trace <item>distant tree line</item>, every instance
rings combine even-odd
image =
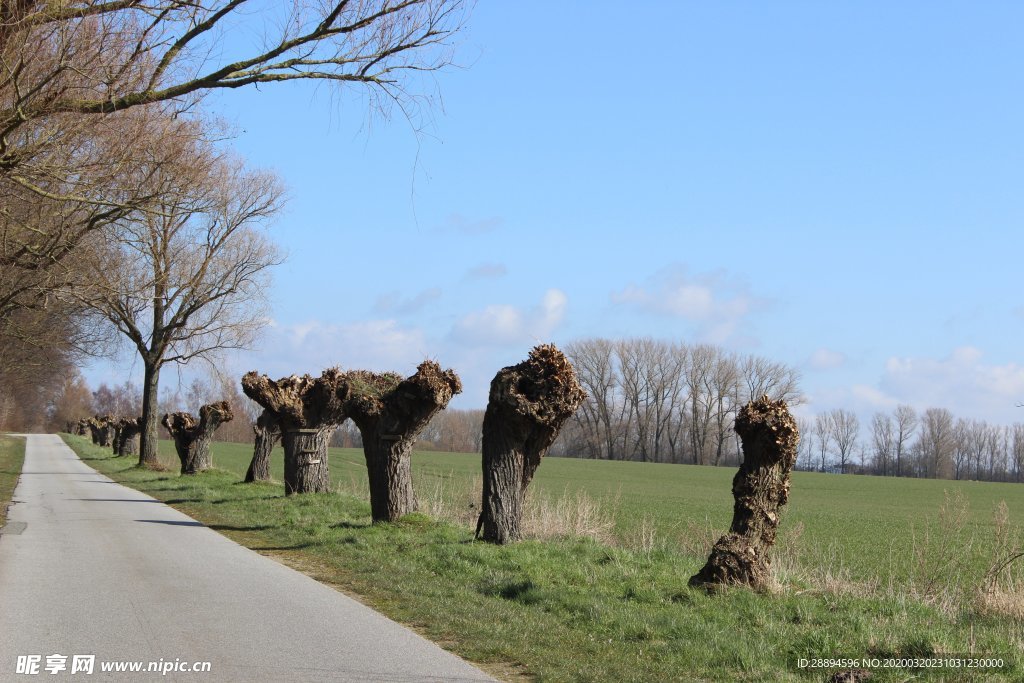
[[[875,412],[866,430],[862,430],[858,417],[848,410],[837,409],[800,422],[801,441],[797,467],[805,470],[946,479],[1020,482],[1024,476],[1024,424],[1016,423],[1010,426],[991,424],[983,420],[961,418],[944,408],[929,408],[919,414],[909,405],[899,405],[891,412]]]
[[[745,404],[764,395],[793,404],[801,402],[796,369],[755,355],[740,355],[709,344],[672,343],[645,338],[618,340],[600,338],[577,341],[567,346],[566,353],[574,365],[588,398],[563,430],[551,454],[585,458],[713,465],[737,464],[740,445],[733,428],[737,411]]]

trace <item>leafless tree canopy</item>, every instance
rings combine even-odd
[[[173,160],[181,128],[172,131],[163,121],[195,120],[202,95],[212,90],[296,79],[321,79],[361,89],[372,105],[386,110],[391,103],[414,121],[418,103],[430,99],[430,73],[450,63],[454,40],[469,11],[463,0],[346,0],[323,3],[263,3],[258,9],[243,0],[217,0],[211,4],[174,0],[15,0],[0,3],[0,323],[10,324],[15,310],[51,308],[54,294],[84,282],[79,261],[95,233],[123,227],[125,218],[137,222],[140,212],[167,216],[165,210],[152,204],[168,188],[153,175]],[[192,347],[179,343],[173,352],[183,358],[203,353],[204,340]],[[218,337],[210,315],[202,329],[206,340]]]

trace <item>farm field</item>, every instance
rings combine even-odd
[[[361,450],[331,449],[332,480],[343,495],[314,495],[285,499],[280,484],[240,485],[252,451],[247,445],[214,444],[215,471],[180,479],[170,441],[161,445],[170,472],[144,472],[77,437],[66,437],[88,462],[116,479],[165,500],[232,537],[341,588],[506,679],[571,680],[825,680],[828,671],[797,668],[799,657],[997,655],[1010,663],[1002,672],[986,672],[990,680],[1019,680],[1024,670],[1015,658],[1024,646],[1024,614],[1020,601],[1021,569],[1018,561],[981,595],[986,573],[1021,528],[1024,486],[794,473],[790,505],[784,514],[776,561],[778,589],[764,596],[739,589],[712,596],[685,586],[731,517],[730,469],[546,458],[537,474],[534,499],[541,538],[503,549],[473,542],[471,501],[479,485],[479,455],[419,453],[413,458],[417,490],[425,512],[396,525],[370,527]],[[902,669],[876,672],[873,680],[976,680],[977,675]],[[993,514],[1005,500],[1008,517],[996,525]],[[274,455],[275,478],[282,476],[280,449]],[[1002,546],[995,543],[997,527],[1006,537]]]
[[[793,472],[790,503],[784,511],[780,542],[808,564],[827,565],[835,574],[847,574],[855,581],[889,580],[890,576],[900,584],[911,578],[913,566],[923,551],[932,550],[951,533],[958,539],[964,562],[957,566],[980,579],[986,557],[990,556],[994,513],[1000,502],[1006,502],[1012,526],[1024,527],[1024,485],[1000,483],[897,478]],[[530,489],[551,501],[584,493],[605,521],[614,524],[608,535],[627,545],[658,543],[684,550],[694,549],[703,560],[705,550],[691,546],[702,541],[709,545],[729,526],[732,513],[731,482],[734,468],[558,458],[545,458]],[[480,454],[419,452],[412,459],[417,491],[429,499],[444,498],[445,513],[465,508],[480,495]],[[333,484],[347,492],[368,497],[362,450],[331,448],[330,463]],[[218,442],[215,447],[215,466],[244,476],[251,457],[250,445]],[[160,450],[169,468],[178,466],[171,441],[162,441]],[[272,456],[273,477],[283,478],[283,453],[279,446]]]

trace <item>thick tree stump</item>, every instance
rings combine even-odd
[[[283,432],[283,444],[286,454],[284,468],[285,491],[287,495],[298,493],[330,493],[330,481],[328,463],[328,445],[334,426],[326,426],[319,429],[299,429]]]
[[[738,584],[760,589],[768,585],[770,578],[770,549],[776,537],[781,507],[788,501],[791,471],[796,461],[799,438],[798,428],[784,400],[774,401],[765,396],[747,404],[739,413],[735,422],[735,430],[742,440],[743,460],[733,481],[734,515],[730,531],[716,542],[705,565],[688,583],[692,586],[713,587]]]
[[[339,398],[345,398],[346,411],[360,430],[367,467],[370,491],[372,518],[375,523],[395,521],[418,508],[411,475],[411,453],[417,437],[435,414],[446,407],[453,396],[462,390],[461,381],[452,369],[442,371],[437,362],[425,361],[419,365],[415,374],[403,380],[395,373],[376,373],[357,371],[347,373],[345,386],[339,386]]]
[[[201,406],[199,420],[186,411],[163,415],[162,424],[172,436],[177,454],[181,463],[181,474],[194,474],[212,467],[212,458],[209,447],[214,433],[219,426],[233,419],[233,414],[227,400]]]
[[[520,540],[522,533],[521,525],[525,492],[540,462],[564,423],[578,408],[586,397],[571,363],[554,345],[540,345],[531,350],[527,360],[499,371],[491,382],[489,400],[483,423],[483,487],[482,510],[477,527],[477,537],[493,543],[503,544]]]
[[[346,420],[343,400],[338,397],[338,386],[344,383],[344,375],[336,367],[324,371],[318,379],[308,375],[287,377],[275,381],[254,371],[248,373],[241,379],[244,393],[274,415],[280,427],[285,454],[285,491],[287,495],[298,493],[326,492],[330,490],[327,443],[334,428]]]
[[[255,437],[253,457],[244,480],[247,483],[270,480],[270,458],[274,445],[281,437],[281,433],[278,419],[273,412],[265,409],[257,419],[253,426]]]
[[[119,422],[119,428],[118,437],[115,442],[115,451],[118,456],[138,455],[139,451],[140,436],[142,428],[142,417],[133,419],[123,418]]]
[[[74,434],[80,436],[84,436],[90,433],[89,427],[89,423],[88,418],[83,418],[78,421],[75,427]]]

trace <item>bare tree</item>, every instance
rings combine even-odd
[[[810,471],[815,468],[814,462],[815,458],[814,443],[812,436],[813,427],[814,423],[808,419],[798,417],[796,420],[798,432],[801,436],[798,448],[798,459],[795,468]]]
[[[887,413],[877,412],[872,416],[871,430],[872,445],[874,452],[875,467],[882,476],[888,476],[893,456],[894,445],[893,420]]]
[[[829,418],[828,414],[820,414],[815,417],[814,434],[817,439],[819,454],[820,471],[823,472],[827,471],[827,456],[833,436],[832,430],[833,426],[832,422]]]
[[[1014,481],[1021,482],[1024,471],[1024,424],[1016,423],[1012,427],[1012,453],[1013,473]]]
[[[239,161],[219,155],[195,123],[167,120],[167,145],[178,145],[172,163],[161,158],[147,174],[154,198],[149,210],[128,215],[107,233],[111,248],[97,252],[88,264],[89,287],[78,290],[80,299],[102,315],[132,343],[142,360],[144,372],[140,466],[157,464],[157,402],[160,370],[168,363],[184,364],[196,358],[210,358],[220,351],[245,347],[252,341],[262,321],[268,269],[279,261],[274,248],[255,227],[278,211],[282,191],[276,178],[268,173],[248,171]]]
[[[904,476],[903,463],[904,455],[917,427],[919,421],[916,413],[910,405],[898,405],[894,412],[895,432],[894,442],[895,456],[896,476]]]
[[[923,414],[921,420],[921,430],[918,440],[918,444],[920,448],[921,464],[924,476],[930,478],[952,478],[952,459],[954,447],[954,419],[952,414],[949,410],[942,408],[929,408]]]
[[[613,459],[625,457],[619,446],[619,415],[625,404],[620,395],[621,380],[618,369],[615,343],[607,339],[598,338],[575,342],[567,347],[566,353],[578,371],[579,380],[589,396],[574,417],[582,427],[585,439],[582,445],[593,458]]]
[[[836,409],[827,414],[831,427],[831,435],[836,447],[838,458],[838,468],[841,473],[845,473],[855,450],[860,428],[859,420],[854,412],[843,409]]]

